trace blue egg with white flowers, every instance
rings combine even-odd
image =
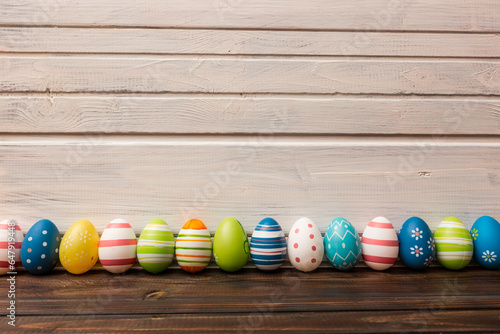
[[[431,230],[425,221],[418,217],[411,217],[403,224],[398,235],[399,243],[399,255],[400,259],[407,267],[418,270],[426,269],[433,262],[435,255],[435,244],[433,235]]]
[[[59,256],[59,247],[61,239],[60,233],[57,227],[51,220],[43,219],[34,224],[28,231],[21,248],[21,260],[23,265],[26,270],[33,274],[45,274],[51,271],[56,266]]]
[[[476,220],[471,229],[471,233],[474,251],[473,252],[474,259],[482,266],[489,269],[496,269],[500,268],[500,222],[489,216],[482,216]]]

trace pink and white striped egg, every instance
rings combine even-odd
[[[361,239],[362,247],[362,256],[365,263],[371,268],[379,271],[388,269],[394,264],[398,256],[399,248],[399,241],[395,229],[389,220],[384,217],[375,217],[368,225],[365,229]]]
[[[134,231],[130,224],[125,219],[115,219],[107,225],[102,234],[99,245],[99,258],[102,265],[105,269],[112,273],[123,273],[132,267],[136,260],[137,239]]]
[[[324,250],[323,238],[319,229],[315,223],[311,219],[303,217],[296,221],[292,227],[288,237],[288,254],[291,264],[298,270],[305,272],[309,272],[315,270],[321,263],[323,258]]]
[[[4,275],[11,271],[15,271],[15,267],[19,265],[21,261],[20,259],[21,247],[24,237],[23,233],[19,225],[18,226],[14,220],[7,220],[0,222],[0,275]],[[15,263],[11,264],[13,259]],[[9,254],[9,250],[11,251]]]

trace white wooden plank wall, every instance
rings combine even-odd
[[[241,221],[249,234],[261,218],[275,217],[286,231],[301,215],[314,219],[324,233],[331,219],[343,215],[361,232],[372,217],[384,215],[398,228],[412,215],[421,216],[433,229],[450,214],[462,219],[469,228],[480,215],[500,216],[500,2],[491,0],[369,0],[361,2],[341,0],[145,0],[141,1],[85,0],[4,0],[0,7],[0,219],[16,218],[26,232],[40,218],[52,219],[63,233],[77,219],[90,219],[101,232],[109,221],[120,216],[129,220],[138,234],[152,218],[164,218],[176,233],[189,218],[201,218],[213,233],[221,220],[232,215]]]

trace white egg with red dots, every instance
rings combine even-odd
[[[291,264],[298,270],[305,272],[309,272],[315,270],[322,262],[324,251],[323,239],[319,229],[315,223],[311,219],[303,217],[296,221],[292,227],[288,237],[288,253]]]

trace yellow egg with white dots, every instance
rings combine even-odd
[[[86,272],[92,268],[96,263],[98,259],[99,236],[97,231],[93,225],[87,220],[79,220],[68,229],[61,241],[59,256],[62,266],[69,272],[73,274],[81,274]]]

